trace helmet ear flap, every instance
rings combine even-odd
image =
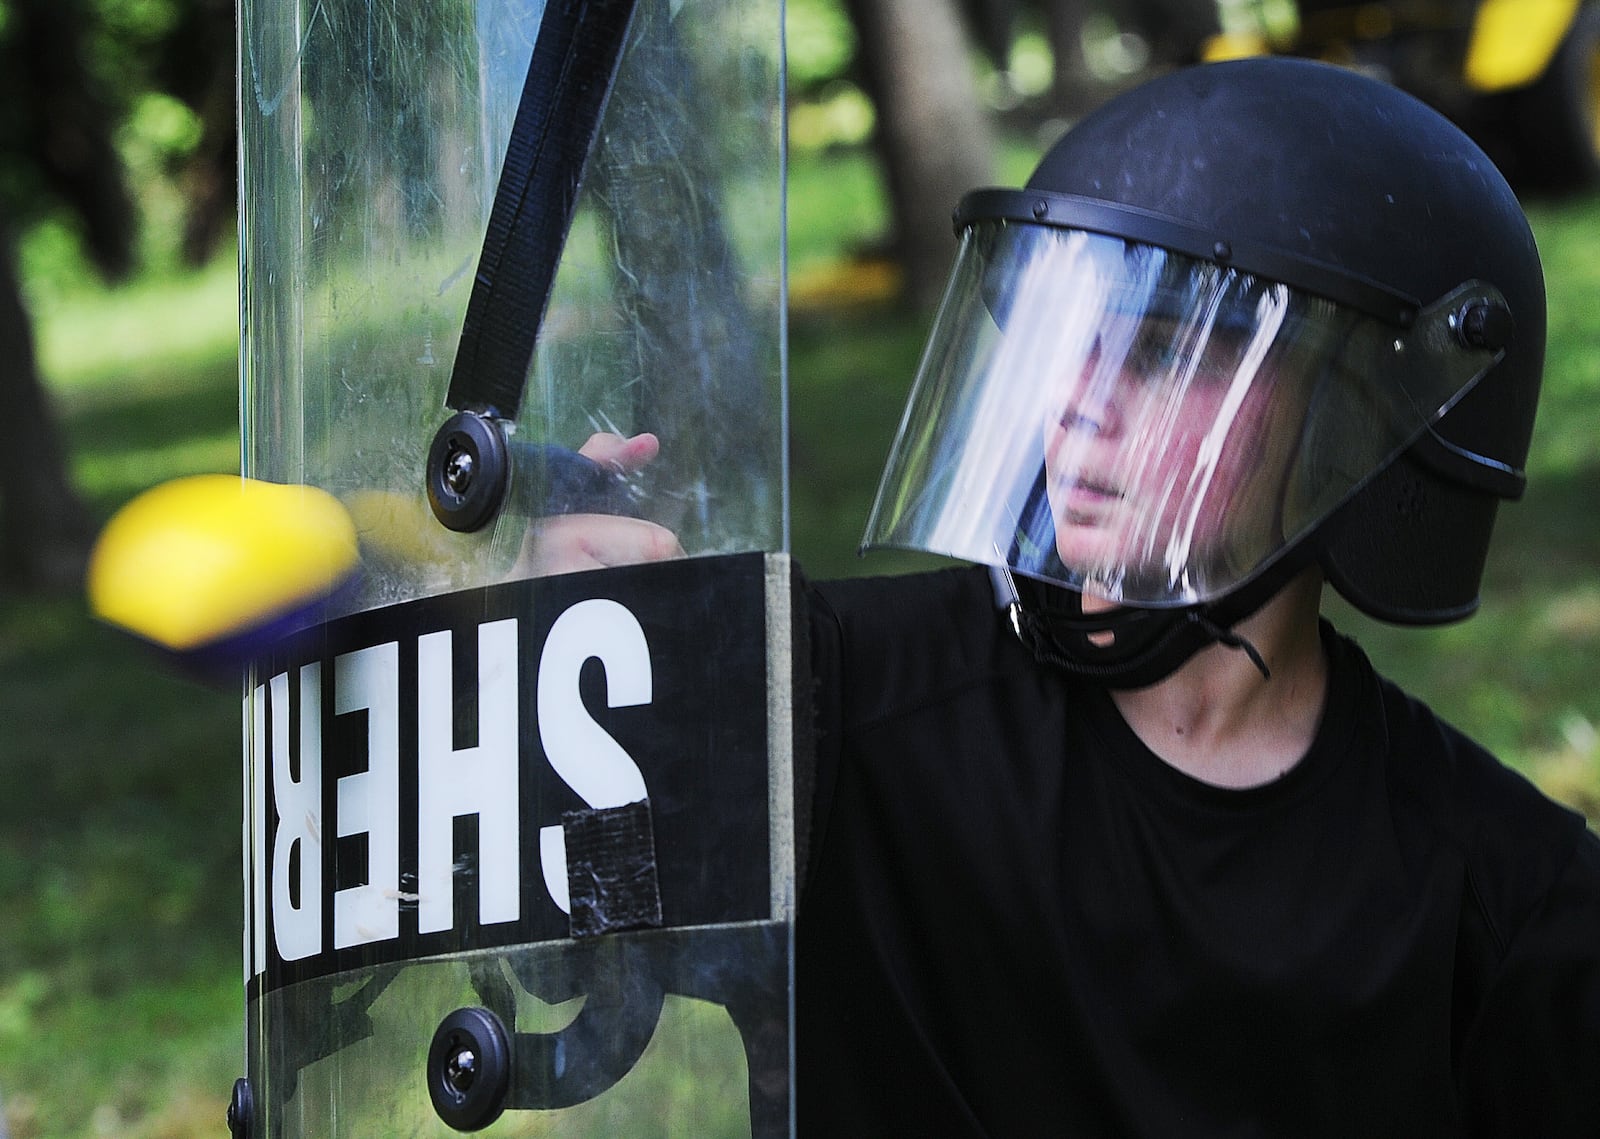
[[[1350,604],[1378,620],[1403,625],[1437,625],[1463,619],[1477,610],[1482,577],[1499,498],[1440,477],[1407,451],[1396,459],[1345,505],[1325,527],[1320,558],[1328,581]]]

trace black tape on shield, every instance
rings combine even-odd
[[[662,925],[662,915],[651,812],[648,799],[617,807],[563,812],[562,823],[566,849],[570,910],[571,936],[578,938]]]

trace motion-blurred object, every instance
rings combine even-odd
[[[179,478],[146,491],[127,504],[108,522],[91,555],[87,583],[90,606],[97,617],[150,643],[187,669],[207,671],[244,663],[254,648],[314,621],[320,605],[353,577],[359,565],[355,526],[341,502],[315,487],[277,484],[216,473]]]

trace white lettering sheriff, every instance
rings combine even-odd
[[[402,937],[402,910],[414,910],[417,937],[455,930],[457,881],[462,878],[456,835],[457,820],[475,819],[478,849],[469,880],[476,882],[476,926],[517,923],[524,917],[523,778],[528,759],[519,722],[524,654],[519,618],[506,618],[476,627],[476,743],[457,747],[458,694],[453,630],[416,635],[407,653],[396,639],[332,657],[331,717],[324,715],[325,661],[315,660],[275,675],[252,690],[247,711],[253,734],[249,754],[255,809],[249,832],[253,877],[250,961],[257,977],[275,960],[287,964]],[[559,614],[539,649],[535,679],[537,749],[557,778],[591,809],[644,801],[648,791],[639,765],[590,713],[580,693],[580,676],[592,660],[603,669],[608,708],[649,705],[653,689],[650,648],[638,619],[618,601],[587,598]],[[538,828],[538,859],[547,900],[563,913],[569,910],[564,832],[558,822]],[[365,849],[360,868],[323,848],[329,834]],[[351,738],[353,756],[324,753],[328,740]],[[330,880],[334,867],[361,880],[341,885]],[[402,886],[406,865],[414,866],[414,890]],[[414,741],[402,738],[414,723]],[[403,801],[415,806],[408,820]]]

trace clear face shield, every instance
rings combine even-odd
[[[1476,282],[1425,307],[1407,329],[1286,285],[1149,245],[1078,230],[984,219],[968,228],[864,537],[864,545],[917,549],[994,565],[1132,606],[1167,607],[1206,602],[1238,589],[1319,524],[1448,409],[1498,357],[1467,345],[1455,329],[1463,304],[1500,298]]]

